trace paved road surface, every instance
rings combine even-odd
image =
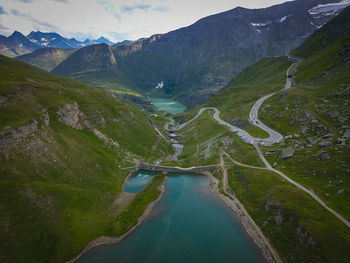
[[[258,118],[258,112],[260,108],[264,101],[273,96],[276,93],[272,93],[259,99],[253,106],[249,115],[249,122],[265,131],[269,134],[269,138],[260,138],[254,137],[245,131],[227,122],[223,121],[220,117],[220,111],[215,107],[207,107],[201,108],[195,116],[195,117],[179,126],[175,126],[173,120],[172,120],[164,125],[165,129],[169,130],[169,125],[172,125],[174,132],[183,129],[187,125],[198,118],[204,111],[209,110],[214,110],[214,114],[213,117],[217,120],[219,124],[226,126],[233,132],[237,134],[241,139],[247,143],[251,144],[255,144],[257,143],[263,146],[271,146],[277,143],[279,143],[283,140],[283,136],[277,132],[273,130],[261,122]],[[299,60],[291,57],[287,54],[288,58],[294,62],[288,69],[286,73],[286,83],[283,90],[289,89],[292,85],[292,78],[290,75],[290,71],[293,66],[297,63],[299,63]]]

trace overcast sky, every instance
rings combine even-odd
[[[284,2],[287,0],[0,0],[0,34],[8,36],[16,29],[26,35],[32,31],[56,32],[67,38],[76,37],[79,41],[88,38],[97,38],[102,35],[115,42],[127,39],[131,40],[135,40],[142,37],[147,37],[156,33],[165,33],[178,28],[189,25],[201,18],[206,16],[228,10],[238,6],[250,8],[258,8],[265,7]]]

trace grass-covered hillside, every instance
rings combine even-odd
[[[78,49],[65,49],[49,47],[45,47],[34,51],[32,53],[16,57],[17,60],[23,61],[36,66],[43,69],[47,71],[50,71],[63,61],[69,56],[77,50]]]
[[[139,93],[137,87],[123,71],[120,66],[120,62],[115,59],[113,48],[105,44],[97,44],[95,45],[88,46],[77,51],[62,62],[52,69],[53,73],[58,75],[67,76],[85,83],[93,87],[104,89],[115,96],[125,98],[137,103],[145,106],[145,108],[151,108],[151,104],[150,101]]]
[[[270,157],[271,162],[276,162],[278,168],[284,171],[297,181],[311,188],[318,194],[331,206],[350,220],[350,209],[348,205],[350,201],[350,78],[350,9],[348,8],[330,23],[326,25],[315,34],[302,46],[293,53],[303,59],[295,76],[296,86],[268,100],[262,109],[261,118],[264,122],[282,133],[285,137],[285,143],[275,149],[280,150],[287,147],[292,147],[295,152],[293,157],[283,161],[274,156]]]
[[[124,227],[122,223],[106,228],[106,224],[112,220],[116,223],[115,212],[119,208],[114,202],[118,196],[127,173],[121,168],[141,160],[152,162],[158,158],[172,153],[172,149],[155,131],[149,122],[147,114],[107,94],[104,90],[92,88],[77,81],[53,75],[30,65],[0,56],[0,216],[0,262],[63,262],[77,255],[87,243],[98,236],[117,233],[121,230],[112,227]]]
[[[232,79],[230,83],[221,91],[209,99],[206,105],[216,107],[222,112],[221,117],[234,125],[246,130],[253,135],[261,138],[269,136],[264,131],[253,126],[248,122],[249,112],[257,100],[265,95],[275,92],[283,88],[285,81],[286,72],[288,68],[292,63],[286,57],[278,57],[274,58],[265,58],[247,68],[236,77]]]

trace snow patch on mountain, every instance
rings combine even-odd
[[[164,82],[162,81],[159,83],[158,84],[155,88],[156,89],[160,89],[164,87]]]
[[[251,25],[255,27],[259,27],[267,25],[266,23],[251,23]]]
[[[285,16],[281,18],[279,22],[281,22],[281,23],[285,21],[287,18],[287,16]]]
[[[310,22],[310,24],[318,29],[322,26],[319,26],[315,24],[312,22]]]
[[[342,1],[337,3],[321,4],[318,5],[308,10],[309,14],[314,15],[323,14],[323,16],[327,16],[336,14],[336,12],[340,11],[350,5],[350,0],[344,0]]]

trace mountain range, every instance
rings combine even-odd
[[[95,87],[105,88],[115,91],[119,94],[130,93],[136,92],[138,102],[141,94],[146,97],[152,97],[162,96],[175,98],[190,107],[203,103],[211,96],[220,90],[235,76],[245,68],[263,57],[280,56],[299,46],[313,33],[338,14],[348,4],[344,4],[339,0],[297,0],[261,9],[248,9],[240,7],[201,19],[192,25],[164,34],[158,34],[135,41],[125,41],[115,44],[102,37],[96,40],[87,39],[83,43],[73,39],[66,39],[55,33],[31,32],[27,37],[18,32],[14,32],[9,38],[0,37],[0,52],[11,56],[23,54],[45,47],[61,48],[66,49],[76,48],[77,52],[66,52],[47,49],[17,58],[59,75],[75,78]],[[160,82],[164,82],[164,87],[160,89],[155,88]]]
[[[13,57],[30,53],[38,49],[45,47],[51,47],[65,49],[79,48],[94,44],[105,43],[111,45],[115,44],[102,36],[96,40],[87,39],[83,42],[76,40],[75,38],[67,39],[56,33],[44,33],[39,31],[35,32],[33,31],[26,36],[16,30],[13,34],[8,37],[0,36],[0,54],[8,56]]]
[[[81,80],[86,79],[85,74],[89,74],[92,67],[95,75],[103,77],[107,71],[111,75],[122,75],[129,78],[129,83],[133,83],[143,95],[152,96],[166,96],[173,97],[191,107],[202,103],[228,83],[230,79],[252,63],[266,56],[280,56],[300,45],[315,31],[340,12],[347,5],[339,5],[339,0],[297,0],[261,9],[248,9],[239,7],[231,10],[204,18],[189,26],[164,34],[159,34],[127,44],[114,46],[109,49],[101,48],[105,53],[96,53],[96,48],[91,46],[78,50],[55,68],[53,73],[68,76]],[[101,57],[110,56],[106,64],[96,63]],[[109,81],[98,77],[87,84],[97,83]],[[164,84],[164,89],[154,89],[161,80]],[[118,77],[111,77],[112,83],[118,83]],[[115,64],[108,63],[115,60]]]
[[[35,50],[34,52],[16,57],[17,60],[23,61],[41,68],[47,71],[50,71],[63,61],[74,52],[78,49],[68,49],[49,47],[45,47]]]

